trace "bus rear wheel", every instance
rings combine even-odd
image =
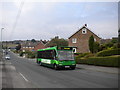
[[[39,65],[42,66],[41,60],[40,62],[39,60]]]

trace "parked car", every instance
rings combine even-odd
[[[5,58],[6,60],[10,60],[10,56],[8,55],[6,55]]]

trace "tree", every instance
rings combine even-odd
[[[93,46],[94,50],[93,52],[96,53],[99,51],[100,51],[100,44],[98,42],[94,42],[94,48]]]
[[[59,39],[59,37],[57,35],[56,37],[51,39],[49,43],[47,45],[48,47],[59,46],[68,46],[68,41],[62,38],[63,39]]]
[[[37,41],[34,39],[32,39],[31,42],[34,43]]]
[[[21,49],[21,45],[19,43],[16,47],[17,52]]]
[[[94,50],[94,38],[92,34],[89,39],[89,48],[90,52],[92,52],[93,54]]]

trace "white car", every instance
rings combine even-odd
[[[8,55],[6,55],[5,58],[6,60],[10,60],[10,56]]]

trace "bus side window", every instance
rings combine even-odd
[[[50,55],[51,57],[50,58],[54,60],[54,51],[52,50],[50,50]]]
[[[41,58],[41,53],[42,55],[41,51],[38,51],[37,56],[37,58]]]
[[[57,51],[53,50],[53,59],[56,60],[56,52]]]

